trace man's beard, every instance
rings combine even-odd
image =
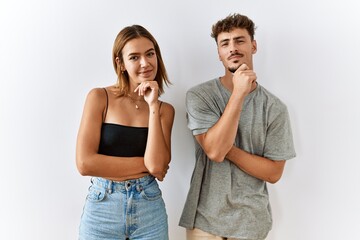
[[[231,73],[235,73],[235,71],[240,67],[229,67],[228,69]]]
[[[231,73],[235,73],[236,71],[243,63],[242,63],[238,61],[233,63],[238,64],[237,66],[228,67],[228,69]]]

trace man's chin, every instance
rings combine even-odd
[[[231,73],[235,73],[235,71],[239,68],[237,67],[229,67],[228,69]]]

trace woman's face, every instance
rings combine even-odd
[[[131,87],[135,87],[141,83],[145,81],[151,81],[155,79],[157,72],[157,57],[153,42],[148,39],[144,37],[140,37],[131,40],[127,42],[122,50],[123,63],[121,67],[121,71],[127,71],[129,78]]]

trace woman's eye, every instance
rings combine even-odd
[[[155,52],[149,52],[148,55],[150,57],[154,56],[155,54]]]

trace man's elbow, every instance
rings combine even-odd
[[[219,163],[223,162],[223,161],[225,157],[219,154],[215,153],[215,154],[210,153],[206,155],[208,156],[208,158],[212,161]]]
[[[209,149],[211,150],[206,151],[206,154],[209,159],[215,162],[219,162],[217,163],[223,162],[226,156],[226,153],[228,152],[222,152],[222,151],[218,149],[213,149],[215,150]]]
[[[277,173],[271,175],[271,177],[270,175],[266,181],[272,184],[274,184],[278,182],[281,178],[282,174],[282,172]]]
[[[277,183],[281,178],[284,170],[285,165],[285,161],[283,160],[276,160],[278,161],[273,161],[274,165],[275,164],[272,172],[268,177],[268,179],[266,181],[273,184]]]

